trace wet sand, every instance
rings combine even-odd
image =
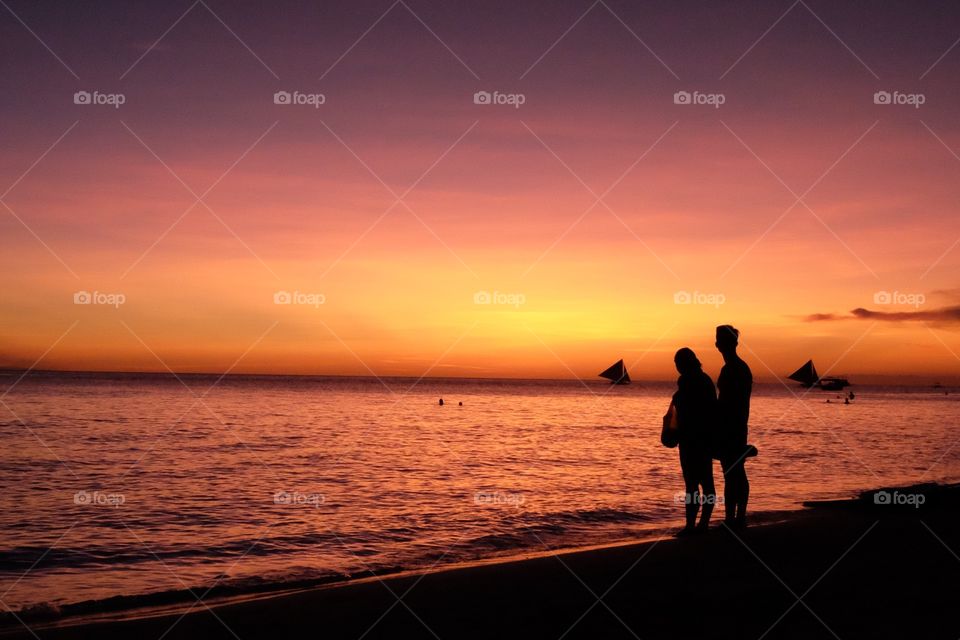
[[[783,521],[734,532],[720,525],[701,537],[661,540],[368,581],[216,605],[152,617],[54,627],[29,623],[35,636],[42,639],[183,638],[399,638],[707,638],[960,638],[960,617],[955,613],[960,587],[960,518],[950,517],[959,497],[957,487],[921,487],[912,491],[924,494],[923,506],[876,504],[872,498],[821,504],[786,516]],[[32,638],[32,633],[23,627],[9,629],[2,637]]]

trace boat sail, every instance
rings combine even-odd
[[[601,377],[610,380],[612,384],[630,384],[630,378],[625,366],[623,359],[621,359],[602,372],[598,374]]]
[[[789,379],[800,382],[802,386],[808,388],[813,386],[820,380],[812,360],[809,360],[795,372],[788,376]]]

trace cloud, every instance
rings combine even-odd
[[[949,289],[939,289],[931,291],[929,295],[948,299],[953,302],[960,302],[960,288],[953,288]]]
[[[879,311],[862,308],[857,308],[850,311],[849,315],[828,313],[818,313],[809,315],[804,319],[808,322],[846,320],[871,320],[887,322],[926,322],[960,324],[960,305],[956,305],[927,310],[901,311]]]

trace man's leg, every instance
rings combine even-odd
[[[749,496],[749,482],[746,474],[744,461],[742,461],[739,466],[740,487],[737,508],[737,512],[736,516],[738,525],[745,526],[746,522],[746,518],[747,504]]]
[[[734,524],[736,517],[737,494],[735,473],[734,472],[735,460],[728,459],[724,459],[721,463],[724,476],[724,492],[725,520],[726,524],[730,525]]]
[[[744,460],[740,459],[735,461],[729,461],[725,468],[725,500],[726,524],[741,527],[745,525],[747,501],[749,494],[749,485],[746,474]]]

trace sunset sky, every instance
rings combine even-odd
[[[622,356],[636,379],[671,378],[673,351],[690,345],[716,374],[713,327],[728,322],[743,330],[743,354],[759,378],[787,375],[811,356],[822,373],[917,375],[948,379],[960,376],[960,84],[960,9],[952,2],[626,2],[615,0],[544,3],[384,1],[247,3],[216,0],[98,4],[6,0],[0,11],[0,288],[0,366],[50,369],[589,378]],[[274,104],[277,91],[323,96],[323,104]],[[521,96],[522,104],[475,104],[477,91]],[[76,91],[109,101],[119,93],[124,104],[75,104]],[[75,293],[86,291],[108,300],[123,304],[75,304]],[[698,96],[721,104],[675,104],[676,92]],[[876,91],[904,104],[875,104]],[[289,292],[294,304],[274,304],[278,292]]]

